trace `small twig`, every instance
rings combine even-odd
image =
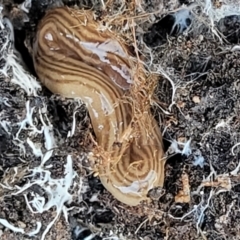
[[[148,221],[148,218],[146,218],[139,226],[135,232],[136,235],[137,233],[143,225],[144,224]]]

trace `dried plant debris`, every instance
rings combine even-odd
[[[95,0],[86,1],[32,0],[18,1],[6,0],[1,2],[0,27],[0,229],[0,239],[93,239],[126,239],[130,240],[169,239],[240,239],[238,235],[240,222],[239,210],[240,148],[240,93],[239,26],[240,6],[239,1],[233,0],[150,1],[146,0],[133,1]],[[156,98],[152,100],[152,110],[158,121],[166,143],[166,154],[168,158],[165,171],[166,177],[163,189],[154,189],[148,193],[153,202],[130,207],[120,203],[105,190],[97,177],[93,176],[87,156],[93,145],[91,124],[85,107],[81,101],[64,99],[53,95],[40,84],[31,66],[31,59],[26,59],[26,52],[31,49],[31,42],[34,37],[37,24],[48,9],[64,5],[71,7],[93,9],[98,20],[107,19],[105,27],[114,27],[128,39],[134,29],[136,36],[136,47],[148,71],[158,74],[159,82],[155,92]]]

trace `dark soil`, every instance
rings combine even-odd
[[[19,122],[26,117],[26,102],[35,107],[33,114],[34,124],[38,129],[42,126],[39,112],[46,106],[45,113],[53,127],[53,133],[58,145],[47,165],[51,165],[50,171],[54,180],[64,177],[64,165],[69,154],[73,155],[73,167],[79,177],[76,186],[72,189],[73,201],[69,204],[65,204],[68,209],[68,223],[62,214],[46,236],[46,239],[71,239],[75,240],[92,239],[127,239],[131,240],[202,239],[214,240],[227,239],[232,240],[239,239],[240,224],[239,201],[240,197],[239,172],[233,173],[240,161],[240,145],[232,148],[240,142],[240,64],[239,51],[232,51],[233,47],[240,42],[240,15],[228,16],[215,23],[215,27],[221,36],[226,36],[222,42],[212,32],[208,24],[199,23],[197,17],[205,15],[200,11],[196,11],[184,22],[185,26],[174,27],[174,16],[168,13],[191,1],[144,1],[143,5],[145,11],[150,13],[157,9],[162,10],[152,15],[152,22],[143,22],[139,25],[144,30],[137,33],[138,39],[142,38],[151,51],[153,58],[152,65],[163,69],[177,88],[174,96],[172,83],[161,73],[156,91],[161,107],[153,107],[153,111],[161,126],[164,137],[167,159],[165,171],[166,175],[163,189],[154,189],[149,194],[153,200],[151,204],[143,204],[137,207],[129,207],[117,201],[103,187],[97,177],[93,177],[85,153],[91,149],[92,143],[89,137],[89,133],[93,134],[85,106],[74,100],[68,100],[53,95],[43,87],[38,93],[38,97],[29,97],[25,91],[11,81],[13,77],[12,68],[8,69],[7,75],[1,73],[1,69],[6,65],[6,57],[12,50],[11,42],[2,52],[0,64],[0,218],[5,219],[16,227],[22,228],[27,232],[35,229],[38,221],[42,223],[42,228],[35,239],[41,239],[41,235],[49,223],[56,215],[54,207],[42,213],[33,213],[26,204],[24,193],[30,200],[33,192],[47,199],[46,191],[37,185],[32,186],[21,194],[14,195],[17,186],[22,187],[31,179],[28,170],[37,167],[42,160],[34,154],[27,143],[28,137],[34,142],[44,144],[44,133],[32,136],[28,124],[19,135],[20,142],[15,138],[19,130]],[[28,50],[34,36],[37,24],[48,8],[58,6],[60,1],[48,0],[32,0],[32,5],[27,14],[18,7],[24,1],[3,0],[4,14],[12,21],[15,31],[15,47],[20,52],[30,74],[35,75],[31,55]],[[63,4],[71,7],[92,8],[101,16],[101,1],[78,1],[64,0]],[[190,202],[178,203],[175,198],[183,186],[182,178],[184,174],[188,177],[190,189]],[[33,239],[27,235],[14,232],[0,224],[0,239],[8,240]],[[0,48],[6,43],[10,30],[6,28],[0,31]],[[73,112],[76,112],[76,131],[72,137],[68,137],[68,132],[72,130]],[[183,146],[190,139],[190,154],[183,154]],[[219,185],[200,187],[203,181],[211,183],[219,181]],[[227,179],[229,188],[220,182],[222,175]],[[196,159],[205,159],[202,163],[196,165]],[[174,148],[173,141],[179,142]],[[145,50],[142,44],[139,48]],[[79,193],[80,181],[82,185]],[[26,152],[22,151],[24,145]]]

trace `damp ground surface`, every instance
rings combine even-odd
[[[225,10],[221,19],[219,12],[224,3],[220,1],[148,1],[134,1],[140,4],[135,10],[140,13],[147,13],[149,18],[138,23],[136,34],[140,50],[146,54],[146,61],[150,69],[159,73],[159,83],[155,93],[159,100],[152,110],[163,132],[167,161],[165,169],[165,181],[163,189],[154,189],[149,194],[152,199],[152,203],[144,203],[137,207],[129,207],[117,201],[104,188],[98,178],[93,176],[86,155],[91,150],[93,143],[89,136],[93,133],[86,108],[80,101],[68,100],[53,95],[43,87],[29,94],[16,83],[12,61],[6,58],[12,53],[12,46],[9,37],[10,29],[6,27],[0,31],[0,48],[3,49],[0,64],[0,110],[0,219],[4,219],[17,229],[10,229],[0,224],[0,239],[7,240],[33,239],[29,235],[41,222],[41,229],[35,235],[35,239],[41,239],[42,234],[56,215],[57,206],[53,206],[47,210],[41,212],[30,208],[37,196],[49,203],[50,196],[46,191],[47,184],[34,184],[21,193],[20,189],[33,180],[29,169],[34,169],[41,164],[41,153],[33,152],[32,142],[36,145],[34,149],[47,148],[46,138],[54,139],[52,156],[47,162],[51,176],[48,183],[57,184],[57,179],[64,179],[68,155],[72,155],[72,165],[75,175],[70,192],[72,200],[63,204],[67,222],[62,211],[44,239],[71,239],[75,240],[92,239],[111,239],[148,240],[185,239],[232,240],[239,239],[240,223],[239,201],[240,197],[240,175],[238,167],[240,160],[240,57],[240,8],[234,7],[231,14]],[[63,2],[32,0],[32,7],[25,6],[30,11],[24,12],[21,8],[22,1],[2,1],[4,9],[2,13],[10,18],[15,30],[15,48],[20,51],[29,73],[35,75],[30,53],[28,48],[35,33],[37,23],[42,17],[49,6],[55,7],[62,4],[72,7],[93,8],[97,15],[107,14],[109,10],[117,12],[120,3],[112,1],[111,8],[102,9],[102,1],[63,1]],[[49,131],[40,131],[44,121],[49,127]],[[20,125],[30,115],[32,120]],[[68,136],[73,128],[75,123],[74,135]],[[236,3],[225,1],[230,6]],[[180,9],[185,9],[179,13],[175,12]],[[34,178],[39,179],[40,172]]]

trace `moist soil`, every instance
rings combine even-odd
[[[63,177],[67,154],[73,155],[73,167],[82,181],[72,191],[73,199],[71,203],[65,203],[68,210],[68,222],[62,213],[44,239],[71,239],[75,240],[88,239],[127,239],[131,240],[202,239],[214,240],[227,239],[240,239],[240,220],[239,203],[240,195],[239,174],[236,170],[240,160],[240,134],[240,80],[240,52],[232,48],[240,43],[240,16],[236,15],[224,18],[214,24],[220,37],[213,33],[208,22],[204,21],[204,14],[200,10],[194,13],[202,18],[186,20],[184,29],[171,31],[175,20],[169,12],[188,5],[190,1],[150,1],[146,0],[141,2],[143,10],[151,16],[151,20],[139,23],[140,29],[137,33],[138,39],[143,39],[144,43],[150,50],[154,66],[160,66],[167,74],[171,81],[163,74],[159,74],[159,82],[155,93],[159,100],[158,106],[153,106],[152,111],[159,123],[163,135],[167,160],[165,168],[165,181],[162,189],[153,189],[149,194],[152,199],[152,203],[143,203],[137,207],[129,207],[116,200],[102,185],[98,177],[94,177],[90,169],[86,154],[94,146],[89,136],[92,130],[86,107],[75,100],[61,98],[52,94],[43,86],[36,97],[29,97],[24,90],[12,81],[13,75],[12,68],[8,68],[7,75],[1,73],[0,82],[0,216],[16,227],[22,228],[27,232],[36,228],[36,222],[42,222],[42,228],[34,238],[39,239],[49,223],[56,215],[54,207],[42,213],[33,213],[26,204],[24,193],[30,200],[32,192],[37,193],[44,198],[48,198],[45,191],[36,184],[21,194],[13,194],[17,188],[25,185],[30,180],[28,169],[32,169],[41,163],[41,159],[34,154],[27,143],[28,137],[34,142],[44,143],[44,134],[29,137],[27,125],[19,134],[19,138],[26,151],[22,151],[15,137],[19,129],[19,121],[26,117],[26,102],[35,107],[33,113],[34,125],[38,128],[40,124],[39,109],[46,105],[46,114],[53,127],[53,132],[58,145],[48,163],[53,178],[57,179]],[[31,55],[28,50],[35,33],[37,24],[49,7],[55,7],[61,3],[51,0],[33,0],[28,14],[20,8],[21,1],[2,0],[4,14],[12,21],[15,35],[15,47],[20,53],[29,74],[35,76]],[[92,9],[100,18],[102,14],[107,14],[110,8],[103,10],[101,1],[70,1],[66,0],[62,3],[70,7]],[[0,239],[7,240],[33,239],[27,235],[15,232],[0,224]],[[0,31],[0,48],[6,43],[10,28],[5,28]],[[73,137],[67,137],[73,126],[73,112],[75,112],[76,129]],[[112,2],[112,11],[119,9],[119,2]],[[0,62],[1,70],[5,65],[7,60],[2,58]],[[5,51],[12,51],[11,43]],[[7,131],[3,121],[8,121]],[[10,187],[6,189],[7,182]],[[129,0],[123,4],[129,4]]]

